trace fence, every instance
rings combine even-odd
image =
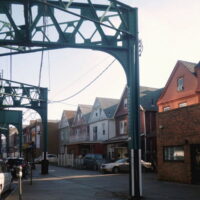
[[[79,169],[83,168],[83,159],[81,158],[74,158],[74,155],[72,154],[62,154],[58,155],[58,166],[68,167],[79,168]]]

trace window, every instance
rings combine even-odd
[[[167,111],[171,109],[170,108],[169,106],[166,107],[165,108],[164,106],[163,111]]]
[[[127,132],[127,123],[124,119],[123,121],[120,121],[120,134],[126,134]]]
[[[98,132],[97,128],[98,127],[93,127],[93,140],[97,140],[97,130]]]
[[[102,123],[102,134],[105,135],[105,123]]]
[[[177,82],[177,91],[183,91],[184,89],[184,81],[183,77],[182,77],[178,79]]]
[[[127,104],[127,98],[124,98],[124,108],[126,109],[128,107]]]
[[[172,146],[170,147],[164,147],[164,160],[167,161],[183,161],[184,159],[184,146]]]
[[[77,117],[78,121],[80,121],[82,116],[81,112],[80,114],[79,112]]]
[[[179,107],[183,107],[187,106],[187,103],[185,101],[184,103],[180,103],[179,106]]]

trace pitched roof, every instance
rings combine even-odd
[[[76,112],[77,111],[71,110],[65,110],[64,109],[63,114],[67,119],[73,118],[75,116]]]
[[[119,99],[105,98],[99,97],[95,98],[98,99],[98,100],[100,104],[102,109],[105,109],[113,106],[114,105],[115,105],[119,103]]]
[[[161,94],[162,90],[162,89],[147,87],[141,86],[140,89],[140,104],[145,110],[152,111],[157,111],[157,101]]]
[[[159,102],[165,94],[172,79],[176,71],[179,66],[183,66],[187,68],[194,76],[195,74],[195,67],[200,65],[195,63],[179,60],[178,60],[171,74],[168,79],[166,84],[165,85],[158,101]]]
[[[118,104],[116,104],[112,106],[105,109],[104,110],[107,117],[108,118],[113,118],[116,110],[118,106]]]
[[[80,105],[78,105],[81,111],[82,115],[84,115],[91,112],[92,108],[92,105],[78,104]]]
[[[59,123],[59,128],[63,128],[67,126],[67,124],[71,125],[72,121],[72,120],[74,117],[76,113],[76,111],[70,110],[64,110],[62,115],[62,119]]]
[[[194,63],[180,60],[177,62],[181,62],[190,72],[194,73],[195,71],[195,66],[198,64]]]

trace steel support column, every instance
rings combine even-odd
[[[140,105],[139,96],[139,66],[138,43],[138,21],[137,17],[138,17],[137,13],[133,13],[129,15],[129,23],[135,23],[132,25],[128,25],[133,28],[132,29],[136,36],[133,40],[129,40],[128,65],[128,69],[129,73],[127,74],[128,90],[128,111],[129,133],[129,153],[131,166],[130,169],[130,190],[129,188],[131,200],[132,199],[140,199],[142,195],[141,169],[141,161],[140,163],[141,158],[140,135],[140,114],[139,109]],[[132,20],[135,19],[135,21]]]

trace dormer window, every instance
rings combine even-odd
[[[183,91],[184,89],[184,81],[183,77],[182,77],[178,79],[177,82],[177,91]]]

